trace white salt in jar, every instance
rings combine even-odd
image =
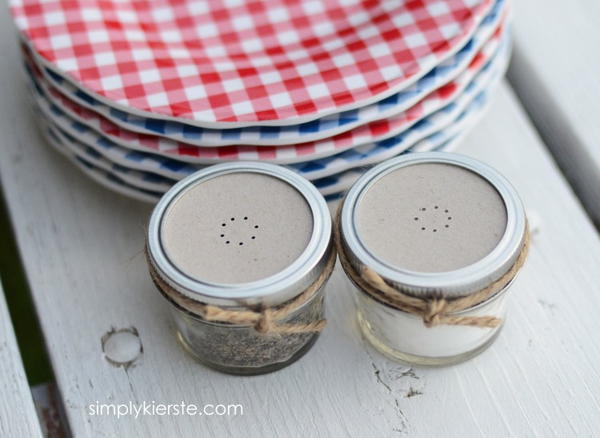
[[[413,364],[442,365],[463,361],[483,351],[497,336],[505,318],[507,292],[526,257],[528,246],[527,222],[522,204],[515,190],[507,180],[492,168],[468,157],[456,154],[433,152],[409,154],[387,161],[373,168],[360,178],[348,193],[338,213],[336,228],[338,251],[344,269],[356,287],[359,325],[366,339],[388,357]]]
[[[312,184],[297,174],[283,167],[262,163],[237,162],[213,166],[198,172],[176,184],[158,203],[152,215],[148,229],[147,254],[152,279],[169,304],[174,318],[177,338],[187,351],[203,363],[221,371],[236,374],[257,374],[273,371],[292,363],[310,349],[324,325],[324,287],[335,262],[330,215],[325,200]]]

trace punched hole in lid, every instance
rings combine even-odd
[[[436,233],[441,230],[451,228],[448,222],[452,220],[452,216],[445,216],[449,213],[449,209],[445,208],[442,213],[439,205],[433,205],[428,212],[427,207],[420,207],[418,210],[422,215],[412,217],[414,221],[429,226],[419,226],[421,231],[426,231],[430,230],[432,233]]]
[[[224,230],[220,230],[219,236],[223,241],[225,245],[231,244],[231,241],[237,242],[237,246],[244,246],[247,239],[252,240],[256,240],[256,232],[255,230],[259,228],[259,225],[253,224],[249,220],[249,216],[243,216],[241,221],[236,221],[237,216],[232,216],[228,219],[231,223],[227,232],[225,234]],[[225,222],[221,222],[221,227],[226,227],[227,223]]]

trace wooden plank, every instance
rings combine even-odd
[[[597,366],[600,355],[599,329],[600,239],[538,138],[509,88],[504,85],[489,113],[459,148],[497,167],[517,186],[527,205],[541,220],[540,232],[536,235],[529,262],[513,290],[510,317],[498,341],[484,354],[459,366],[437,369],[411,369],[385,359],[362,342],[356,326],[350,285],[338,269],[328,288],[328,327],[309,354],[293,366],[269,375],[246,378],[223,375],[203,367],[184,354],[175,342],[167,309],[148,278],[142,253],[144,228],[151,208],[114,195],[83,177],[43,143],[25,104],[14,39],[8,32],[5,16],[1,46],[6,57],[0,83],[0,103],[4,108],[1,174],[3,188],[72,432],[80,436],[308,436],[459,436],[593,436],[600,426],[600,378]],[[244,415],[226,417],[210,416],[144,416],[140,418],[90,415],[89,404],[102,403],[207,403],[242,404]],[[116,367],[103,357],[102,340],[115,329],[128,329],[126,349],[133,352],[137,335],[144,348],[128,367]]]
[[[556,0],[529,0],[515,2],[515,52],[509,78],[545,141],[570,180],[584,204],[596,222],[600,225],[600,124],[598,120],[598,102],[600,95],[600,2],[593,0],[578,0],[567,2]]]
[[[0,437],[42,437],[41,430],[30,389],[27,381],[7,307],[1,283],[0,284],[0,387],[2,391],[0,395]]]

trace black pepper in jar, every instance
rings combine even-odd
[[[160,292],[168,299],[176,325],[177,337],[186,350],[203,363],[221,371],[239,374],[258,374],[281,368],[301,357],[311,346],[324,326],[324,287],[334,264],[335,254],[331,240],[331,221],[325,201],[313,185],[298,175],[282,167],[260,163],[229,163],[205,169],[192,175],[173,187],[163,198],[154,210],[149,226],[147,252],[151,275]]]

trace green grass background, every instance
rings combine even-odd
[[[53,377],[41,332],[20,258],[5,205],[4,200],[0,198],[0,276],[17,339],[22,359],[30,386],[51,381]]]

